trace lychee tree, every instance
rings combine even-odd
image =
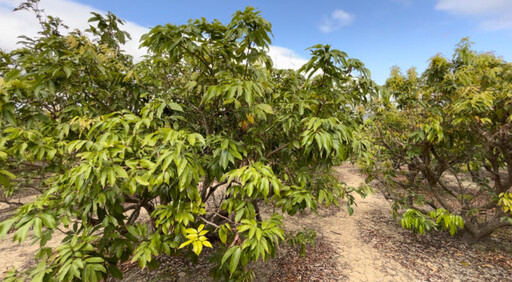
[[[200,19],[184,25],[162,25],[153,28],[141,38],[141,45],[149,51],[137,64],[121,48],[130,35],[120,29],[122,21],[112,14],[93,14],[90,28],[84,31],[76,30],[65,33],[59,18],[45,17],[37,7],[38,0],[22,3],[20,8],[35,11],[43,29],[37,38],[25,38],[19,48],[11,52],[2,52],[0,62],[0,126],[0,180],[3,199],[17,209],[15,214],[0,224],[0,236],[14,231],[14,240],[21,242],[32,236],[41,247],[36,256],[37,266],[23,272],[11,271],[6,279],[29,278],[38,281],[84,280],[92,281],[121,276],[118,264],[130,260],[139,263],[140,267],[157,267],[159,255],[201,255],[204,247],[213,248],[217,265],[213,275],[225,279],[251,279],[250,263],[273,256],[284,235],[281,213],[294,214],[305,209],[315,210],[319,204],[339,204],[344,198],[350,211],[353,200],[351,192],[358,191],[339,182],[331,169],[365,146],[354,133],[365,115],[358,107],[375,88],[363,63],[328,45],[316,45],[311,48],[312,58],[299,71],[274,69],[267,53],[271,39],[271,25],[252,7],[236,12],[228,24]],[[9,196],[23,189],[30,189],[39,195],[35,200],[20,206],[9,201]],[[57,231],[68,234],[55,249],[46,245]],[[266,206],[276,207],[279,212],[263,214],[261,210]],[[222,195],[217,206],[212,199],[218,194]]]
[[[401,221],[403,226],[420,233],[427,230],[446,229],[453,235],[462,228],[464,241],[471,243],[487,237],[497,229],[512,225],[510,194],[512,183],[512,64],[491,53],[478,53],[471,49],[471,44],[468,39],[463,39],[457,46],[452,60],[438,55],[430,59],[430,64],[420,77],[413,68],[404,76],[397,67],[393,70],[383,89],[373,102],[371,117],[367,121],[369,134],[374,142],[373,152],[375,157],[367,168],[373,178],[378,179],[388,197],[394,200],[395,211],[406,210]]]

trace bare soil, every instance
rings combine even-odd
[[[512,281],[512,230],[502,230],[493,235],[491,239],[473,246],[468,246],[444,233],[429,234],[417,236],[401,228],[392,217],[389,203],[377,192],[364,199],[356,197],[357,208],[351,217],[344,208],[323,208],[317,213],[305,213],[292,217],[285,217],[285,231],[292,232],[306,228],[316,229],[317,237],[315,246],[309,246],[305,257],[301,257],[297,249],[283,244],[275,258],[265,262],[259,262],[252,266],[255,273],[255,281]],[[162,257],[157,258],[162,266],[156,270],[140,270],[137,266],[130,263],[121,266],[126,281],[214,281],[208,276],[212,265],[204,255],[195,263],[183,257]],[[12,242],[12,233],[5,239],[0,242],[0,273],[14,266],[23,269],[34,263],[33,255],[37,250],[37,245],[30,245],[30,240],[20,245]],[[337,168],[340,179],[353,187],[365,180],[355,167],[347,165]],[[56,244],[63,238],[58,236],[51,243]]]

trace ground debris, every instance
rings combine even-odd
[[[285,216],[284,223],[286,232],[295,232],[303,228],[314,229],[317,235],[315,246],[307,246],[305,257],[301,257],[299,251],[285,243],[279,246],[276,257],[265,262],[260,261],[250,266],[255,272],[255,281],[431,281],[512,281],[512,229],[501,229],[494,233],[491,240],[469,247],[447,233],[440,232],[418,235],[401,228],[391,215],[390,204],[377,192],[365,199],[356,196],[357,206],[353,215],[349,216],[345,209],[336,207],[322,208],[316,214],[310,211],[294,216]],[[160,268],[154,270],[140,269],[137,263],[126,262],[120,266],[124,276],[124,281],[213,281],[209,274],[214,265],[209,260],[212,250],[206,247],[196,262],[182,255],[157,257]],[[12,233],[0,243],[0,280],[4,271],[12,266],[24,269],[34,264],[33,256],[39,247],[27,241],[20,245],[12,243]],[[345,165],[337,169],[340,179],[349,185],[356,186],[365,180],[354,166]],[[55,236],[55,246],[62,239]],[[268,210],[266,215],[272,214],[272,210]]]
[[[315,246],[307,246],[306,251],[306,256],[302,257],[297,249],[293,248],[286,244],[281,245],[276,257],[265,262],[260,261],[251,266],[255,274],[255,281],[347,281],[347,277],[343,275],[336,261],[332,246],[321,238],[317,238]],[[214,281],[209,274],[214,265],[208,261],[209,253],[203,253],[195,263],[189,259],[182,256],[160,256],[158,260],[160,264],[160,268],[153,270],[141,270],[136,263],[127,263],[123,265],[121,270],[125,273],[123,281]],[[211,252],[209,249],[204,251]],[[117,281],[112,278],[111,281]]]
[[[417,279],[423,281],[512,281],[512,253],[505,251],[510,243],[497,238],[492,238],[488,242],[478,243],[485,245],[484,250],[464,244],[457,237],[451,237],[447,232],[439,232],[416,235],[409,231],[403,229],[392,219],[391,215],[382,213],[378,211],[373,211],[370,219],[374,225],[359,224],[361,240],[372,246],[385,256],[399,263],[406,268],[410,269]],[[497,244],[502,246],[498,249],[490,247]]]

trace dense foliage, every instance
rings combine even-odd
[[[273,69],[271,60],[266,54],[270,43],[271,25],[252,8],[236,12],[227,25],[218,21],[192,20],[187,24],[157,26],[141,38],[141,45],[148,49],[149,54],[136,64],[120,47],[130,36],[118,28],[123,24],[116,16],[93,14],[89,30],[65,32],[59,18],[45,17],[37,7],[37,0],[24,2],[20,8],[35,11],[43,27],[38,38],[24,37],[20,49],[0,53],[0,184],[4,201],[16,207],[7,197],[27,188],[40,195],[34,200],[17,208],[15,215],[0,224],[0,238],[13,231],[15,240],[21,242],[32,236],[41,247],[36,257],[39,265],[22,273],[13,271],[7,280],[22,276],[37,281],[78,280],[95,281],[111,276],[120,277],[119,264],[128,260],[137,261],[141,267],[157,267],[159,254],[200,256],[203,247],[214,247],[217,266],[213,274],[218,278],[245,279],[251,277],[250,262],[271,257],[284,237],[280,213],[294,214],[307,208],[315,210],[319,204],[338,204],[343,197],[352,212],[353,190],[334,178],[331,168],[368,145],[358,140],[356,132],[365,115],[359,106],[375,88],[363,63],[327,45],[316,45],[311,48],[311,59],[298,71]],[[65,232],[67,236],[57,248],[45,245],[56,232]],[[281,211],[262,216],[262,206],[276,207]]]
[[[404,76],[397,67],[393,69],[384,89],[373,102],[372,115],[367,124],[375,145],[373,151],[375,158],[367,168],[375,178],[379,180],[388,197],[395,200],[395,212],[400,208],[407,209],[402,218],[402,225],[419,233],[434,229],[448,229],[452,235],[459,229],[464,229],[464,239],[473,242],[489,236],[495,229],[512,225],[511,203],[512,170],[512,65],[491,53],[476,53],[467,39],[463,39],[458,45],[451,61],[439,55],[431,58],[429,66],[420,77],[412,68]]]

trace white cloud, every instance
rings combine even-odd
[[[340,9],[335,9],[329,16],[325,17],[324,17],[322,25],[320,26],[320,30],[326,33],[328,33],[346,26],[350,25],[354,22],[355,16],[345,11]]]
[[[300,68],[304,64],[308,61],[302,58],[296,54],[293,50],[287,48],[276,46],[270,46],[268,54],[273,61],[275,67],[279,69],[292,69],[296,70]]]
[[[40,29],[40,27],[34,15],[26,11],[11,12],[21,1],[5,0],[0,0],[0,48],[9,51],[15,49],[19,40],[18,36],[23,35],[31,37],[35,37]],[[92,11],[102,14],[106,13],[90,6],[67,0],[45,0],[40,2],[40,8],[44,9],[46,14],[56,16],[62,19],[64,23],[72,29],[78,28],[82,30],[87,29],[89,25],[87,21],[91,16]],[[275,46],[270,46],[269,55],[273,60],[275,68],[294,69],[298,69],[307,61],[299,56],[291,50],[283,47]],[[139,40],[142,34],[147,33],[149,29],[132,22],[127,22],[121,28],[129,32],[132,38],[123,48],[137,59],[146,54],[146,50],[139,49]]]
[[[484,30],[489,30],[512,29],[512,0],[438,0],[435,6],[435,9],[452,13],[456,15],[465,16],[477,19],[479,22],[478,27]]]
[[[25,11],[11,12],[22,1],[4,0],[0,0],[0,48],[7,50],[14,50],[17,46],[16,44],[19,40],[17,36],[24,35],[31,37],[35,37],[40,29],[40,27],[35,17],[32,13]],[[66,0],[45,0],[40,2],[39,7],[44,9],[46,14],[59,17],[71,30],[77,28],[83,30],[89,27],[88,20],[91,16],[90,12],[96,12],[104,15],[105,12],[86,5]],[[132,22],[127,22],[121,28],[129,32],[133,40],[127,42],[123,47],[127,52],[137,58],[143,55],[145,51],[138,48],[140,36],[150,30]]]

